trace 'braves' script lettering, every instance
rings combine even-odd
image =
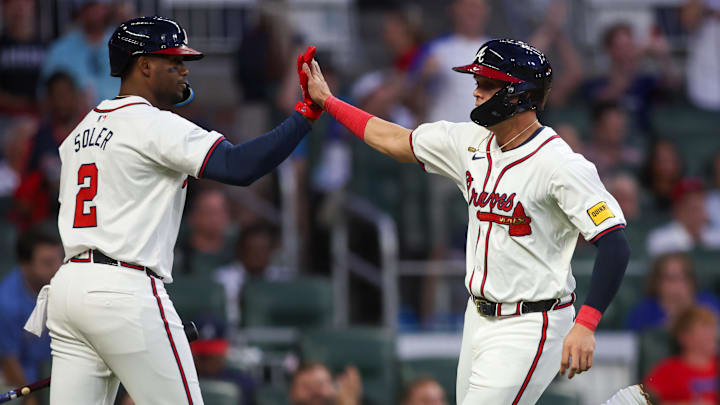
[[[492,208],[496,208],[508,212],[512,210],[516,193],[508,195],[506,193],[500,194],[495,192],[489,193],[483,190],[479,195],[474,187],[471,188],[474,179],[473,178],[469,171],[466,171],[466,184],[469,194],[468,202],[476,207],[484,207],[489,205]]]

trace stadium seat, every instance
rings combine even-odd
[[[224,381],[200,379],[200,387],[205,405],[237,405],[241,399],[241,390],[237,385]]]
[[[669,105],[665,107],[655,109],[652,115],[654,127],[658,129],[660,137],[672,140],[680,150],[691,173],[703,173],[705,164],[720,147],[720,138],[709,134],[709,129],[716,128],[719,121],[717,113],[697,109],[689,105]]]
[[[377,405],[386,405],[395,404],[396,387],[395,374],[395,342],[394,335],[387,330],[371,328],[348,328],[344,329],[335,329],[306,331],[301,338],[301,356],[304,361],[313,361],[325,364],[334,374],[342,372],[349,364],[357,367],[362,377],[363,394],[367,402]]]
[[[696,250],[691,253],[698,282],[699,290],[702,291],[714,292],[716,294],[720,294],[720,252],[716,251],[700,250]]]
[[[640,380],[646,376],[653,367],[663,359],[671,355],[673,351],[673,345],[671,336],[663,329],[656,329],[640,333],[639,337],[638,376]]]
[[[456,379],[458,360],[455,356],[455,358],[434,358],[407,360],[400,362],[400,377],[403,389],[416,380],[423,377],[433,377],[445,390],[447,402],[454,405],[456,398]]]
[[[545,122],[549,125],[555,127],[561,124],[570,124],[577,130],[580,135],[588,133],[591,125],[590,118],[589,109],[586,104],[578,104],[570,105],[560,108],[549,108],[542,113],[541,121]]]
[[[299,328],[322,327],[330,326],[333,318],[332,287],[330,280],[318,278],[308,278],[288,281],[255,281],[248,284],[243,292],[242,316],[244,327],[294,327]]]
[[[240,401],[242,393],[239,387],[232,383],[225,381],[200,379],[200,387],[205,405],[237,405]]]
[[[626,318],[630,310],[644,295],[645,275],[628,271],[625,275],[619,290],[617,294],[604,314],[598,327],[601,329],[610,330],[622,329]],[[577,284],[576,290],[577,298],[576,311],[587,298],[591,279],[591,270],[584,268],[574,273]],[[635,262],[631,262],[631,266],[643,266],[643,264]],[[589,263],[583,263],[583,268],[587,265],[592,265]],[[575,269],[575,262],[572,267]]]
[[[166,289],[178,313],[183,321],[190,321],[206,317],[211,317],[219,319],[225,319],[225,298],[223,286],[206,277],[181,275],[177,275],[172,283],[166,285]]]
[[[581,405],[582,403],[580,399],[576,395],[572,395],[567,393],[563,393],[550,390],[546,390],[539,399],[536,403],[536,405]]]
[[[270,386],[266,386],[258,389],[256,393],[256,401],[257,405],[288,405],[288,394],[287,390],[278,387]]]

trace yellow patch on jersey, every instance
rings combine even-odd
[[[469,146],[468,149],[468,151],[473,153],[477,152],[477,149],[471,146]]]
[[[609,218],[613,218],[614,215],[609,208],[606,202],[600,202],[595,205],[589,209],[587,211],[591,219],[596,226],[600,224]]]

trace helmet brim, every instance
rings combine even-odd
[[[499,80],[506,82],[515,83],[520,83],[524,81],[517,78],[509,75],[498,70],[487,66],[474,63],[462,66],[454,67],[452,69],[457,72],[483,76],[489,78]]]
[[[185,45],[179,47],[167,48],[151,52],[152,54],[173,55],[179,55],[183,56],[183,59],[189,61],[196,60],[200,59],[204,57],[203,53],[196,50]]]

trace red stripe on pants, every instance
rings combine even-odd
[[[543,324],[542,328],[541,337],[535,357],[526,377],[521,387],[512,404],[513,405],[517,405],[519,402],[536,368],[543,350],[544,345],[547,336],[548,318],[547,312],[542,312],[543,318]]]
[[[193,403],[189,388],[181,362],[170,330],[168,322],[165,316],[163,307],[155,285],[155,281],[152,277],[148,276],[151,282],[153,294],[156,299],[160,313],[169,341],[170,345],[178,367],[183,385],[185,390],[189,405],[193,405]]]

